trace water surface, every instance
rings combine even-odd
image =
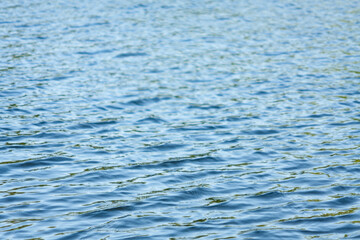
[[[0,12],[0,239],[327,239],[360,239],[360,69],[360,1],[277,1],[273,0],[127,1],[50,1],[44,0],[24,1],[2,1]]]

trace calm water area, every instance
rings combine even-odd
[[[64,240],[83,239],[172,239],[360,239],[360,0],[174,0],[170,1],[140,0],[52,0],[2,0],[0,6],[0,239]]]

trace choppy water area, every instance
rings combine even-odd
[[[360,239],[360,67],[360,1],[277,1],[273,0],[173,1],[48,1],[44,0],[24,1],[2,1],[0,8],[0,233],[1,239],[311,239]]]

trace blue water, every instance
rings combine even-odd
[[[360,239],[360,1],[321,0],[317,1],[263,0],[184,0],[164,1],[142,0],[128,1],[4,0],[0,8],[0,239],[278,239]]]

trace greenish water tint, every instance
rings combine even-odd
[[[286,1],[264,0],[134,1],[94,0],[76,1],[2,1],[0,8],[0,239],[325,239],[360,239],[360,1]]]

